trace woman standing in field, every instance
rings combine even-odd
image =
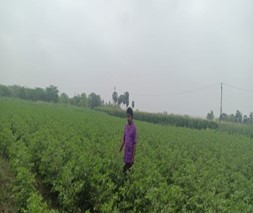
[[[137,136],[137,130],[135,125],[133,121],[133,112],[132,108],[129,107],[127,110],[127,120],[128,124],[125,125],[123,138],[121,146],[119,152],[120,150],[120,153],[125,145],[124,156],[124,160],[125,166],[124,164],[123,172],[126,173],[132,167],[134,163],[134,159],[136,150]]]

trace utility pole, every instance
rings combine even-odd
[[[222,120],[222,106],[223,92],[223,86],[221,81],[221,94],[220,107],[220,123]]]

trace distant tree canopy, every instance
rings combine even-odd
[[[125,92],[124,94],[125,100],[125,104],[127,108],[129,105],[129,92]]]
[[[118,99],[118,105],[121,105],[123,103],[124,104],[125,103],[125,99],[124,95],[120,95]]]
[[[94,108],[102,105],[102,102],[100,96],[94,93],[91,93],[88,97],[88,106],[93,109]]]
[[[114,91],[112,95],[112,98],[115,104],[118,102],[118,95],[116,91]]]
[[[43,101],[56,103],[69,104],[81,107],[89,107],[93,109],[95,107],[101,106],[105,103],[102,101],[100,96],[94,93],[92,93],[87,97],[86,93],[81,93],[81,95],[75,95],[71,98],[65,93],[61,93],[59,96],[59,91],[56,86],[52,85],[49,86],[44,89],[38,87],[34,89],[24,87],[15,85],[11,86],[7,86],[3,85],[0,84],[0,97],[13,97],[27,100],[36,101]]]
[[[58,102],[58,97],[59,99],[58,92],[59,92],[56,86],[50,85],[50,86],[46,88],[45,93],[45,100],[49,102],[56,102],[54,103]]]
[[[248,115],[243,115],[238,109],[235,114],[229,114],[231,115],[224,113],[222,113],[221,118],[221,120],[228,122],[242,123],[247,124],[253,124],[253,112],[250,113],[248,117]]]
[[[2,85],[0,85],[0,97],[11,97],[12,95],[10,88],[6,86]]]
[[[46,95],[45,90],[41,88],[37,88],[33,89],[19,86],[15,85],[11,86],[8,86],[0,85],[0,96],[5,97],[14,97],[23,99],[28,100],[36,101],[40,100],[45,101],[46,97]]]
[[[119,97],[116,91],[114,91],[112,95],[113,100],[116,105],[116,103],[120,106],[121,104],[126,105],[127,108],[129,105],[129,92],[125,92],[123,95],[122,93]],[[133,102],[132,103],[133,105]]]
[[[70,103],[71,105],[75,105],[78,106],[81,98],[80,95],[76,95],[70,99]]]
[[[132,108],[136,107],[135,106],[135,101],[132,101]]]
[[[87,107],[88,105],[88,101],[87,97],[85,93],[80,94],[82,95],[76,95],[73,97],[69,99],[68,103],[71,103],[69,104],[75,105],[81,107]]]
[[[70,103],[70,100],[67,94],[65,93],[61,93],[61,95],[59,97],[59,103],[68,104]]]
[[[88,101],[87,97],[85,93],[82,93],[80,97],[79,106],[82,107],[87,107],[88,103]]]
[[[59,99],[58,92],[59,92],[56,86],[51,85],[45,89],[36,87],[38,88],[33,89],[15,85],[11,86],[8,86],[0,85],[0,96],[5,97],[14,97],[27,100],[37,101],[42,100],[40,101],[56,102],[54,103],[58,102],[58,97]]]
[[[207,119],[210,120],[214,120],[215,116],[214,115],[213,110],[211,110],[210,113],[207,114]]]
[[[57,87],[53,85],[46,87],[45,89],[37,87],[34,89],[28,88],[21,86],[15,85],[9,86],[1,85],[0,83],[0,97],[13,97],[27,100],[36,101],[44,101],[56,103],[69,104],[81,107],[88,107],[93,108],[105,105],[101,98],[99,94],[92,93],[87,97],[86,93],[81,93],[81,95],[76,95],[71,98],[65,93],[61,93],[59,96],[59,91]],[[224,121],[248,124],[253,124],[253,111],[248,115],[244,115],[238,109],[235,114],[227,115],[229,114],[223,113],[220,118]],[[127,108],[129,105],[129,92],[125,92],[119,96],[115,90],[112,95],[112,97],[114,104],[117,104],[119,109],[121,104],[125,104]],[[213,111],[210,111],[207,115],[207,120],[214,120],[215,118]],[[135,108],[135,103],[136,102],[132,101],[132,108]]]

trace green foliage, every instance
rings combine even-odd
[[[69,104],[70,102],[70,100],[67,94],[65,93],[61,93],[59,97],[59,103],[65,104]]]
[[[212,109],[210,112],[210,113],[207,114],[207,119],[212,121],[216,118],[215,117]]]
[[[192,118],[188,116],[183,116],[170,114],[170,115],[162,113],[150,113],[138,111],[134,112],[134,119],[137,120],[144,121],[156,124],[169,125],[173,125],[173,126],[190,128],[199,129],[205,129],[209,128],[212,129],[216,129],[218,128],[218,124],[216,122],[203,119]],[[110,115],[116,116],[119,117],[124,118],[126,117],[126,113],[125,111],[118,108],[106,107],[97,107],[96,110],[108,113]]]
[[[116,91],[114,91],[112,95],[112,98],[114,102],[114,104],[116,104],[118,100],[118,95]]]
[[[0,155],[4,156],[2,157],[7,157],[8,155],[8,149],[13,142],[15,141],[15,137],[14,137],[10,128],[8,128],[8,123],[6,122],[4,122],[0,124]]]
[[[88,97],[88,106],[93,109],[94,108],[102,105],[102,102],[100,96],[94,93],[91,93]]]
[[[252,125],[248,125],[239,123],[229,122],[221,122],[223,123],[219,123],[219,129],[224,132],[227,132],[231,134],[238,135],[243,135],[248,136],[252,138],[253,138],[253,127]]]
[[[253,115],[252,111],[249,115],[250,116],[244,115],[243,117],[243,115],[238,109],[235,114],[227,115],[229,114],[223,113],[221,117],[222,117],[222,121],[236,123],[242,124],[241,123],[247,124],[251,124],[252,126],[253,122]]]
[[[119,147],[123,132],[123,127],[127,120],[110,116],[103,113],[83,108],[42,103],[32,103],[18,100],[6,99],[0,99],[1,119],[1,154],[3,148],[16,178],[13,185],[13,192],[17,200],[20,212],[53,212],[52,207],[56,208],[59,212],[190,212],[253,212],[253,140],[249,137],[229,134],[218,130],[204,129],[199,130],[195,129],[156,125],[145,122],[135,121],[138,131],[137,155],[132,170],[126,175],[122,174],[123,165],[122,156],[119,152]],[[10,135],[10,140],[6,142]]]
[[[39,101],[57,102],[58,100],[58,92],[59,92],[56,86],[51,85],[48,87],[45,88],[47,89],[37,88],[33,89],[20,86],[17,85],[9,86],[0,85],[0,97],[13,97],[28,100],[37,101],[41,100]]]
[[[24,213],[58,213],[58,211],[52,210],[48,210],[48,206],[47,205],[43,200],[41,196],[33,192],[27,200],[27,209],[23,209]]]
[[[7,160],[1,157],[1,154],[0,157],[0,212],[17,212],[16,206],[14,201],[14,197],[12,191],[12,187],[14,178],[13,175],[10,170],[9,165]]]
[[[7,87],[9,86],[1,85],[0,86],[0,97],[11,97],[12,95],[12,94],[9,88]]]
[[[120,96],[115,99],[115,91],[113,94],[113,100],[119,104],[117,105],[121,105],[122,103],[128,107],[129,105],[129,92],[125,92],[125,93],[120,95]]]
[[[80,100],[78,104],[80,107],[87,107],[88,101],[87,97],[85,93],[82,93],[80,97]]]
[[[54,103],[58,102],[58,98],[59,98],[58,94],[59,92],[56,86],[50,85],[50,86],[46,88],[45,93],[45,100],[49,102],[56,102]]]

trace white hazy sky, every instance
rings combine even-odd
[[[146,111],[159,112],[164,111],[177,114],[188,114],[194,116],[205,116],[211,109],[218,117],[220,100],[220,82],[224,82],[224,91],[223,108],[226,113],[234,113],[238,109],[246,115],[253,111],[253,0],[124,0],[109,0],[105,1],[93,0],[0,0],[0,84],[11,85],[15,84],[30,87],[45,87],[51,84],[56,85],[61,92],[65,92],[69,95],[94,92],[100,94],[105,101],[109,102],[115,85],[119,94],[129,90],[131,100],[135,100],[136,108]]]

